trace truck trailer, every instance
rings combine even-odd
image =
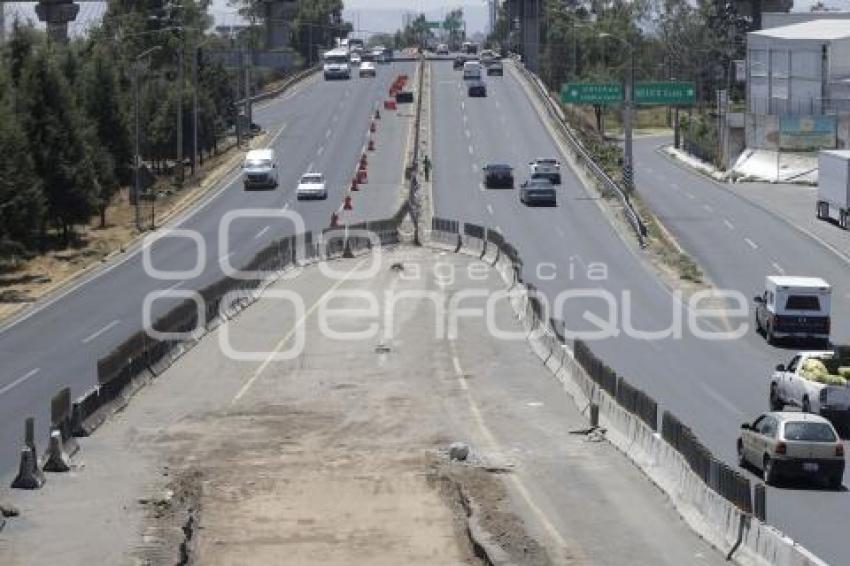
[[[818,194],[816,213],[819,220],[835,220],[840,227],[846,230],[850,221],[850,150],[824,150],[819,153]]]

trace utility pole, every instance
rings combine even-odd
[[[633,167],[633,148],[632,139],[633,135],[632,128],[634,100],[634,80],[635,58],[634,48],[630,46],[630,62],[628,74],[628,83],[626,91],[626,98],[624,112],[624,155],[623,178],[624,185],[626,190],[630,191],[634,189]]]
[[[192,155],[192,175],[195,176],[197,172],[198,162],[198,125],[199,119],[198,90],[199,86],[198,81],[198,73],[199,59],[201,55],[201,51],[200,44],[197,44],[194,49],[192,61],[192,81],[193,103],[193,132]]]
[[[178,51],[177,106],[177,128],[176,132],[177,148],[177,173],[178,183],[182,186],[184,178],[183,141],[183,93],[184,71],[184,57],[183,42],[181,38],[181,44]]]
[[[139,76],[141,60],[162,47],[157,45],[143,52],[136,57],[134,63],[132,76],[133,80],[134,102],[135,124],[134,186],[133,191],[132,200],[135,206],[135,222],[137,230],[141,232],[141,217],[140,206],[141,184],[140,174],[141,160],[140,150],[141,136],[140,103],[140,95]]]
[[[244,56],[242,46],[240,42],[238,54],[238,66],[236,74],[235,105],[236,121],[235,119],[237,142],[237,147],[241,147],[242,137],[242,131],[241,126],[242,124],[240,108],[240,101],[242,97],[242,91],[241,82],[243,78],[244,70]]]

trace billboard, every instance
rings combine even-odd
[[[789,150],[812,150],[836,148],[836,121],[834,116],[822,115],[824,116],[780,116],[779,141],[780,149]]]

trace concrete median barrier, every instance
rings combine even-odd
[[[50,436],[46,460],[43,469],[46,472],[63,473],[70,471],[69,457],[65,450],[63,445],[62,434],[59,430],[53,430]]]
[[[35,449],[30,446],[26,446],[21,449],[20,458],[19,470],[11,485],[12,489],[26,489],[28,490],[39,489],[44,485],[45,481],[44,475],[38,467],[37,458]]]

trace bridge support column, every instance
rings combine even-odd
[[[68,23],[74,21],[79,10],[79,4],[75,4],[72,0],[40,0],[36,6],[36,10],[39,20],[46,23],[49,38],[53,41],[64,43],[68,42]]]

